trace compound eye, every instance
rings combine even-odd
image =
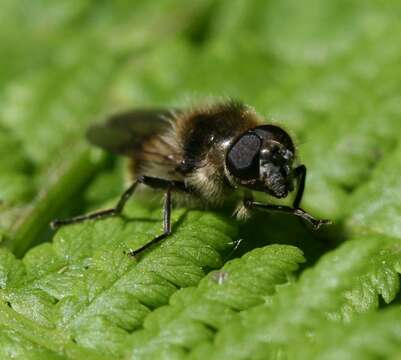
[[[226,161],[227,167],[231,174],[240,179],[247,180],[254,179],[259,177],[259,157],[262,144],[262,140],[255,133],[246,133],[237,140],[228,151]]]

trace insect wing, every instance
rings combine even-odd
[[[96,124],[90,127],[87,132],[87,138],[89,142],[113,153],[130,156],[139,148],[144,139],[153,134],[162,130],[169,125],[165,118],[172,114],[170,110],[162,109],[138,109],[111,116],[104,124]]]

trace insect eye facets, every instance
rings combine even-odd
[[[248,133],[241,136],[228,151],[226,161],[228,169],[234,176],[243,179],[250,179],[257,178],[259,174],[259,158],[262,142],[257,135]]]

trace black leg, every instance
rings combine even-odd
[[[223,261],[224,263],[231,259],[231,258],[238,249],[241,244],[243,240],[242,238],[235,240],[230,243],[231,245],[232,243],[233,247],[229,253],[223,258]]]
[[[67,219],[57,219],[51,222],[51,226],[54,230],[62,226],[67,225],[83,222],[87,220],[94,220],[101,219],[121,214],[128,200],[132,196],[136,189],[138,184],[143,184],[153,188],[164,189],[173,188],[181,190],[186,192],[185,184],[181,182],[177,181],[172,181],[153,177],[145,176],[140,176],[122,195],[119,200],[116,206],[113,208],[103,210],[89,214],[79,216]]]
[[[322,220],[316,219],[308,213],[303,210],[304,209],[298,208],[293,208],[288,206],[280,205],[273,205],[250,201],[245,200],[244,205],[250,208],[258,208],[262,209],[267,210],[282,212],[294,215],[304,220],[310,224],[315,230],[319,229],[322,225],[332,223],[328,220]]]
[[[123,193],[118,202],[116,206],[113,208],[103,210],[88,214],[82,215],[67,219],[56,219],[51,222],[50,226],[54,229],[67,225],[83,222],[87,220],[93,220],[105,218],[118,215],[123,211],[125,205],[134,192],[137,186],[141,182],[139,178]]]
[[[151,241],[140,248],[136,250],[129,252],[129,255],[135,257],[142,252],[147,249],[158,243],[164,239],[171,234],[171,212],[172,208],[171,197],[172,187],[168,187],[166,192],[163,210],[163,233],[155,238]]]
[[[301,165],[296,168],[295,167],[294,174],[295,178],[299,178],[299,180],[297,192],[293,203],[293,207],[295,208],[299,208],[303,195],[305,186],[306,174],[306,169],[305,165]]]

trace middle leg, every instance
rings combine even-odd
[[[163,240],[169,235],[171,234],[171,217],[172,205],[171,198],[172,188],[171,186],[166,189],[163,210],[163,233],[153,239],[153,240],[136,250],[130,251],[128,255],[135,257],[142,252]]]

